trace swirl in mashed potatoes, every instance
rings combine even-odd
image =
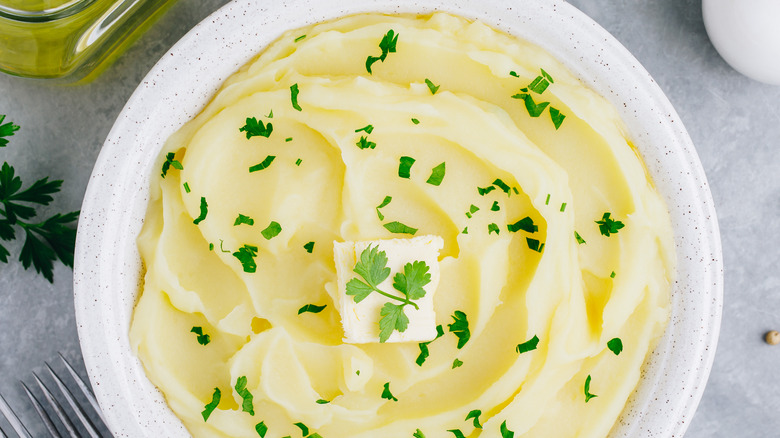
[[[674,270],[674,251],[669,216],[613,106],[580,82],[546,51],[481,24],[441,12],[428,16],[356,15],[288,32],[227,80],[203,112],[168,140],[162,157],[167,175],[154,177],[146,222],[138,240],[146,272],[129,337],[150,379],[163,393],[170,407],[194,437],[321,436],[325,438],[452,437],[456,428],[465,436],[604,437],[608,435],[640,378],[640,368],[668,321],[670,284]],[[422,347],[416,342],[345,344],[339,310],[332,242],[400,238],[384,226],[392,221],[443,238],[439,282],[433,305],[444,335]],[[467,315],[470,340],[461,348],[449,326],[457,310]],[[398,177],[400,157],[414,157],[409,178]],[[447,167],[439,186],[428,182],[433,169],[444,161]],[[255,118],[268,135],[247,135],[247,118]],[[391,29],[398,40],[391,51],[379,44]],[[326,307],[317,313],[298,311],[308,304]],[[387,195],[393,200],[377,210]]]

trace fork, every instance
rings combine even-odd
[[[40,389],[45,400],[45,404],[40,402],[33,392],[24,382],[20,382],[23,389],[51,437],[56,438],[63,438],[60,430],[65,429],[65,437],[74,438],[83,438],[80,430],[85,431],[90,438],[100,438],[104,436],[97,429],[107,430],[96,400],[88,386],[79,376],[73,367],[59,352],[58,355],[79,392],[92,408],[92,416],[98,420],[96,427],[86,410],[76,399],[64,381],[52,368],[49,364],[45,363],[46,370],[59,391],[60,399],[64,398],[71,411],[75,415],[75,419],[71,417],[55,395],[34,371],[33,378]],[[0,412],[17,435],[21,438],[32,438],[31,434],[3,397],[0,394]],[[10,438],[0,427],[0,438]],[[59,420],[61,427],[57,427],[52,416]],[[78,425],[74,425],[74,420]]]

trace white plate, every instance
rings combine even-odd
[[[374,11],[426,13],[443,10],[482,21],[547,49],[586,84],[608,99],[618,109],[657,186],[669,208],[674,229],[678,264],[677,280],[673,286],[671,323],[661,341],[646,363],[638,387],[613,430],[611,437],[679,437],[684,433],[694,413],[710,371],[719,332],[722,302],[722,258],[719,233],[709,188],[699,160],[685,128],[666,97],[638,61],[605,30],[569,4],[547,0],[391,0],[295,0],[272,2],[239,0],[226,5],[195,27],[164,56],[143,80],[119,116],[100,153],[86,193],[79,224],[74,269],[75,305],[81,343],[88,372],[110,429],[118,437],[185,437],[189,434],[167,406],[160,392],[149,382],[138,359],[131,352],[127,333],[139,289],[141,264],[136,242],[146,210],[152,167],[166,138],[201,110],[223,81],[285,30],[354,13]]]

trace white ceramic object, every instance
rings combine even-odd
[[[146,379],[143,368],[129,347],[128,330],[141,279],[141,263],[135,241],[143,221],[154,162],[166,138],[201,110],[223,81],[285,30],[354,13],[374,11],[426,13],[443,10],[479,20],[537,44],[552,53],[587,85],[606,97],[618,109],[655,182],[671,211],[679,269],[672,293],[672,315],[668,329],[644,367],[640,383],[610,437],[682,437],[694,413],[710,371],[719,332],[722,298],[722,269],[720,239],[710,191],[696,152],[675,110],[644,68],[606,31],[568,3],[549,0],[390,0],[296,0],[272,2],[241,0],[226,5],[194,28],[165,55],[143,80],[116,121],[99,156],[86,193],[79,224],[74,272],[76,312],[85,364],[108,425],[116,437],[188,437],[187,432],[167,406],[160,392]]]
[[[707,32],[713,44],[723,59],[739,72],[755,80],[780,86],[780,0],[703,0],[702,5],[703,18]]]

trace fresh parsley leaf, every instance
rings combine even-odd
[[[353,270],[365,280],[370,287],[375,288],[386,279],[390,274],[390,268],[387,267],[388,260],[385,251],[379,251],[378,246],[369,246],[360,254],[360,259]]]
[[[501,437],[504,438],[514,438],[514,432],[508,429],[507,425],[506,420],[501,424],[500,429]]]
[[[307,35],[303,34],[305,35],[301,35],[294,39],[294,42],[298,42],[304,39]]]
[[[418,119],[414,118],[411,119],[411,120],[413,124],[417,125],[421,122]]]
[[[330,403],[330,401],[322,399],[319,399],[315,402],[318,404],[326,404]]]
[[[246,388],[248,380],[246,376],[240,376],[237,380],[234,388],[240,397],[242,397],[242,411],[248,413],[252,416],[254,416],[253,400],[253,396],[250,391]]]
[[[603,215],[601,220],[594,222],[599,225],[599,229],[602,235],[608,237],[612,234],[616,233],[625,226],[623,222],[611,219],[611,213],[605,212]]]
[[[456,358],[457,359],[454,359],[451,369],[454,369],[459,367],[463,365],[463,362]]]
[[[314,248],[315,243],[314,241],[310,241],[303,246],[305,250],[309,253],[312,253]]]
[[[420,299],[425,296],[426,292],[423,287],[431,282],[431,274],[428,272],[429,268],[424,261],[415,261],[412,263],[406,263],[403,268],[403,273],[397,272],[393,279],[393,287],[412,300]]]
[[[586,242],[580,235],[576,230],[574,233],[576,241],[579,243],[577,244],[585,244]]]
[[[363,127],[355,130],[356,133],[363,131],[367,133],[367,134],[371,134],[374,128],[373,125],[370,124]]]
[[[375,288],[362,282],[362,281],[356,278],[352,278],[346,285],[346,294],[352,296],[355,302],[358,303],[365,299],[369,294],[375,290]]]
[[[299,88],[297,83],[296,83],[291,86],[290,85],[291,97],[291,101],[293,108],[297,110],[298,111],[302,111],[302,109],[299,104],[298,102]]]
[[[246,132],[246,138],[249,139],[254,136],[259,136],[269,138],[273,130],[273,126],[271,122],[264,124],[263,120],[258,121],[256,118],[252,117],[253,118],[246,118],[246,124],[239,129],[240,132]]]
[[[196,326],[191,329],[191,333],[195,333],[197,336],[197,342],[202,345],[204,346],[209,344],[210,342],[210,337],[208,334],[204,334],[203,331],[202,327]]]
[[[193,224],[197,225],[206,219],[208,211],[208,204],[205,198],[206,197],[201,197],[200,204],[200,212],[198,217],[193,220]]]
[[[306,304],[298,310],[298,315],[302,314],[307,312],[316,314],[319,313],[327,307],[327,305],[317,306],[319,305],[311,304]]]
[[[538,94],[542,94],[547,88],[550,84],[548,80],[541,76],[537,76],[527,87],[530,91],[532,91]]]
[[[262,162],[250,167],[249,168],[249,172],[252,173],[258,171],[263,170],[269,167],[276,157],[277,156],[274,156],[268,155]]]
[[[473,204],[471,204],[469,208],[469,212],[472,214],[473,214],[480,210],[479,207],[478,207]]]
[[[518,221],[513,224],[507,224],[508,231],[512,232],[516,232],[520,230],[525,231],[530,233],[534,233],[538,231],[538,226],[534,224],[534,223],[531,217],[528,216]]]
[[[183,165],[179,161],[174,159],[175,157],[175,152],[171,152],[166,155],[166,160],[162,163],[161,174],[162,178],[165,178],[170,168],[172,167],[178,170],[183,170]]]
[[[417,428],[414,434],[413,432],[413,438],[426,438],[422,431],[418,428],[418,430]]]
[[[616,356],[618,355],[622,352],[623,348],[623,344],[621,339],[619,338],[614,338],[607,342],[608,349],[609,348]]]
[[[549,102],[540,102],[539,104],[535,103],[532,96],[527,93],[520,93],[512,96],[512,98],[519,99],[523,100],[528,113],[530,116],[535,118],[540,116],[544,110],[549,104]]]
[[[590,393],[591,375],[588,375],[585,381],[584,388],[585,400],[586,404],[589,400],[598,396]]]
[[[191,191],[190,187],[188,183],[189,182],[185,182],[184,184],[183,182],[183,187],[186,193],[190,193]]]
[[[431,80],[426,78],[425,81],[425,82],[429,89],[434,96],[440,87],[440,85],[435,85]]]
[[[437,325],[436,330],[438,335],[433,340],[425,342],[419,343],[418,345],[420,349],[420,353],[416,360],[416,364],[421,367],[425,361],[426,361],[430,354],[428,347],[430,343],[444,335],[444,333],[442,325]]]
[[[463,348],[470,338],[470,334],[467,316],[463,311],[456,310],[452,316],[454,322],[448,325],[449,331],[455,334],[458,339],[457,349]]]
[[[550,83],[554,83],[554,81],[552,77],[542,68],[540,68],[541,72],[545,79],[547,79]]]
[[[500,179],[497,178],[492,184],[497,187],[501,189],[504,193],[510,194],[510,187]]]
[[[494,201],[490,209],[492,211],[500,211],[500,207],[498,201]]]
[[[494,190],[495,190],[495,187],[491,185],[492,186],[490,186],[483,188],[478,187],[478,192],[480,196],[483,196],[489,193]]]
[[[383,37],[379,44],[379,48],[383,51],[379,57],[369,56],[367,57],[365,65],[368,73],[372,75],[372,65],[378,61],[384,62],[384,61],[389,53],[395,53],[398,37],[399,35],[394,33],[394,32],[391,28]]]
[[[384,388],[382,393],[381,398],[389,400],[396,401],[397,403],[398,399],[394,397],[389,388],[390,382],[388,382],[384,384]]]
[[[251,218],[242,214],[239,214],[234,223],[234,227],[242,224],[246,224],[251,226],[254,225],[254,219]]]
[[[533,239],[529,237],[526,237],[527,244],[529,248],[530,249],[536,252],[540,253],[542,252],[544,247],[544,243],[540,243],[540,241],[536,239]]]
[[[369,139],[365,136],[361,136],[360,140],[356,143],[356,146],[360,149],[375,149],[376,147],[376,143],[368,140]]]
[[[518,344],[516,348],[516,353],[520,354],[535,350],[537,349],[539,342],[538,336],[534,335],[534,337],[527,341],[523,343]]]
[[[275,221],[271,221],[269,225],[265,229],[261,231],[262,236],[267,240],[269,240],[279,235],[282,230],[281,225]]]
[[[293,424],[300,429],[301,429],[302,433],[302,437],[303,435],[305,437],[309,435],[309,430],[307,426],[302,423],[298,422]]]
[[[556,130],[558,130],[566,117],[566,115],[562,114],[559,110],[551,106],[550,106],[549,110],[550,116]]]
[[[235,252],[232,255],[238,259],[242,265],[244,272],[251,273],[256,272],[256,263],[254,259],[257,255],[258,247],[246,244]]]
[[[468,227],[465,227],[461,233],[462,234],[468,234]]]
[[[212,401],[206,405],[205,405],[204,409],[201,413],[205,423],[212,413],[217,407],[221,399],[221,392],[219,388],[215,388],[212,397]]]
[[[9,140],[2,137],[8,137],[13,136],[16,131],[20,129],[20,126],[16,125],[11,122],[9,122],[2,124],[6,116],[4,115],[0,115],[0,147],[5,147],[9,142]]]
[[[399,161],[399,165],[398,174],[399,177],[409,179],[410,177],[410,170],[412,166],[416,161],[414,158],[406,156],[402,156]]]
[[[396,305],[389,302],[384,304],[380,312],[381,317],[379,323],[380,332],[379,337],[380,343],[385,343],[395,329],[399,332],[403,332],[408,328],[409,320],[403,310],[404,304],[400,304]]]
[[[447,431],[452,433],[455,437],[456,438],[466,438],[462,431],[458,429],[449,429],[451,430],[447,430]]]
[[[469,419],[473,419],[473,425],[475,428],[482,429],[482,425],[480,423],[479,417],[481,416],[482,412],[481,410],[472,410],[466,416],[464,421],[468,421]]]
[[[446,170],[445,167],[445,162],[442,163],[433,168],[430,176],[426,182],[431,185],[438,186],[441,184],[444,178]]]
[[[261,422],[256,425],[255,429],[257,433],[261,438],[265,437],[268,430],[268,428],[264,423],[262,420]]]
[[[404,224],[397,221],[394,221],[383,225],[386,229],[392,233],[399,234],[407,234],[414,235],[419,230],[416,228],[410,227]]]
[[[379,220],[384,220],[384,216],[380,211],[380,209],[386,206],[392,201],[392,197],[390,196],[385,196],[383,201],[376,208],[376,210]]]
[[[500,234],[500,229],[497,224],[493,223],[489,223],[491,224],[488,224],[488,234],[495,232],[497,235]]]

